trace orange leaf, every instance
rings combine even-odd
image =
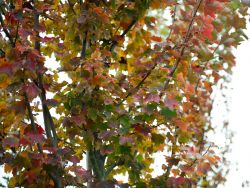
[[[161,42],[162,40],[162,38],[161,37],[153,36],[152,35],[151,40],[152,40],[156,42]]]

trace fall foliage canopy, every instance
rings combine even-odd
[[[245,38],[246,18],[248,7],[237,0],[63,0],[0,0],[0,164],[4,166],[5,172],[13,175],[8,183],[10,187],[29,187],[60,188],[69,186],[95,188],[116,187],[160,188],[195,187],[215,187],[225,181],[223,167],[225,158],[214,150],[216,146],[208,140],[206,134],[213,129],[210,114],[212,107],[211,95],[213,86],[230,74],[236,60],[231,49],[237,47]],[[155,153],[163,156],[161,175],[154,175],[152,166]],[[119,174],[128,175],[128,182],[116,179]]]

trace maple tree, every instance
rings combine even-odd
[[[225,73],[230,74],[235,62],[232,48],[237,46],[246,37],[244,32],[248,7],[243,5],[237,0],[188,0],[184,1],[168,0],[46,0],[42,1],[30,0],[0,0],[0,96],[0,143],[0,161],[6,171],[12,174],[8,187],[65,187],[69,186],[82,187],[190,187],[194,186],[213,187],[225,181],[221,168],[222,160],[214,150],[214,145],[206,138],[206,133],[212,129],[210,113],[212,108],[212,86],[225,77]],[[154,153],[165,156],[162,167],[163,175],[153,176]],[[128,182],[116,181],[116,175],[128,173]],[[86,161],[86,168],[83,167],[81,160]],[[53,69],[54,65],[58,65],[58,69]],[[162,15],[169,14],[167,18]]]

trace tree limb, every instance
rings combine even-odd
[[[188,27],[188,29],[184,40],[183,45],[180,52],[178,57],[175,62],[172,68],[172,69],[168,75],[168,77],[165,83],[163,90],[160,95],[161,98],[163,94],[163,93],[167,88],[170,82],[170,78],[172,78],[175,72],[176,71],[184,53],[186,48],[186,45],[190,37],[193,24],[199,8],[200,8],[202,1],[203,0],[199,0],[199,1],[193,13],[193,15]]]
[[[15,37],[14,41],[14,45],[15,47],[18,37],[19,25],[19,21],[17,24],[17,25]]]
[[[151,73],[155,68],[157,64],[155,64],[146,74],[138,84],[128,92],[126,96],[118,103],[118,106],[122,104],[127,98],[137,92],[140,87],[144,84],[145,80],[149,77]]]
[[[37,127],[36,127],[32,111],[28,98],[26,91],[24,94],[25,102],[26,107],[28,111],[28,115],[31,122],[31,125],[34,132],[37,133]],[[42,148],[40,144],[41,143],[37,143],[38,150],[42,155],[43,153]]]
[[[172,19],[172,25],[176,20],[176,15],[178,4],[176,4],[174,8],[174,11]],[[173,30],[173,28],[171,28],[169,34],[167,38],[167,42],[169,40],[172,34]]]
[[[70,0],[67,0],[68,3],[70,8],[75,15],[76,15],[76,13],[73,7],[75,5],[71,3]]]
[[[196,83],[195,90],[196,94],[197,93],[199,85],[201,78],[201,74],[199,74],[199,77]],[[222,41],[221,40],[213,51],[212,55],[213,57],[215,53],[218,49],[221,44]],[[202,72],[204,72],[208,64],[210,63],[211,59],[210,60],[206,62],[202,70]]]
[[[124,159],[123,161],[120,157],[118,160],[118,161],[109,166],[105,172],[105,177],[106,177],[111,173],[114,168],[120,165],[123,165],[124,163]]]
[[[87,38],[88,30],[87,32],[86,30],[85,35],[83,38],[82,43],[81,58],[81,59],[85,59],[86,55],[87,43]]]
[[[42,91],[40,95],[40,97],[42,105],[43,115],[45,127],[46,133],[48,137],[49,138],[50,138],[54,147],[57,147],[58,141],[54,123],[48,107],[46,103],[46,91],[43,86],[43,77],[41,73],[38,73],[37,85],[40,89]],[[37,28],[39,24],[39,15],[35,10],[34,12],[34,27]],[[40,54],[40,49],[41,45],[39,40],[36,39],[35,44],[35,48]],[[36,31],[36,37],[39,38],[39,33],[40,32]],[[52,135],[51,133],[52,131]]]
[[[136,24],[137,20],[138,19],[134,18],[127,28],[126,28],[120,36],[121,37],[125,37],[126,34],[130,31],[132,27]],[[110,48],[111,53],[113,51],[117,44],[117,41],[116,40],[112,40]]]
[[[12,47],[15,47],[15,44],[13,39],[9,32],[6,28],[3,20],[2,13],[0,13],[0,22],[2,27],[5,34],[9,40]]]

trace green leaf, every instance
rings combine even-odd
[[[112,8],[115,8],[116,6],[116,0],[111,0],[111,4]]]
[[[177,114],[175,110],[173,110],[173,111],[168,108],[164,108],[161,110],[161,114],[167,118],[168,119],[175,117]]]
[[[234,11],[240,8],[241,4],[239,1],[234,1],[236,0],[230,2],[230,6]]]
[[[151,138],[152,142],[156,145],[164,144],[165,138],[164,136],[160,134],[152,133]]]
[[[97,113],[98,113],[96,109],[92,108],[89,108],[88,111],[87,116],[88,114],[88,116],[91,120],[96,121],[98,116]]]
[[[125,126],[128,127],[130,126],[130,120],[128,116],[122,116],[120,119],[120,123]]]
[[[124,145],[120,145],[119,150],[120,153],[123,154],[129,154],[131,151],[131,147],[129,146]]]

